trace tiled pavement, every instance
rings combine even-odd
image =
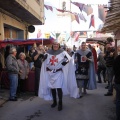
[[[9,94],[9,90],[3,89],[1,90],[0,88],[0,108],[7,100],[8,102]]]
[[[1,108],[3,104],[9,100],[9,90],[7,89],[0,89],[0,106]],[[17,94],[18,98],[21,100],[26,100],[32,97],[32,98],[37,96],[34,96],[34,92],[27,92],[25,93]]]

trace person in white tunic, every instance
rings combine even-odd
[[[60,44],[58,42],[54,42],[52,46],[52,49],[48,51],[47,52],[45,56],[45,60],[42,65],[40,78],[39,93],[39,97],[46,99],[44,100],[49,100],[53,99],[53,104],[50,106],[53,108],[57,106],[58,103],[58,111],[61,111],[62,109],[62,100],[63,94],[70,94],[71,97],[77,98],[79,97],[77,85],[74,71],[74,64],[73,60],[67,53],[67,52],[60,48]],[[59,100],[57,104],[57,101],[57,94]]]

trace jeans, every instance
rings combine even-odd
[[[41,68],[37,68],[36,66],[35,71],[35,95],[38,95],[39,84],[40,78],[40,74]]]
[[[98,81],[101,82],[102,82],[101,79],[101,73],[102,71],[103,78],[105,83],[105,77],[106,67],[98,66],[97,74],[98,76]]]
[[[14,99],[16,96],[17,89],[18,83],[18,74],[8,74],[8,75],[10,82],[10,99]]]
[[[115,120],[120,120],[120,84],[115,84],[116,94],[116,113],[117,119]]]
[[[113,67],[107,67],[106,69],[106,73],[108,78],[109,88],[108,87],[108,92],[111,93],[113,92],[113,83],[112,85],[113,78],[113,74],[114,76],[113,71]]]

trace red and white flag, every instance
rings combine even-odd
[[[71,13],[71,21],[72,21],[76,20],[78,24],[80,23],[78,14],[74,13]]]
[[[65,13],[65,11],[61,9],[57,9],[56,7],[56,10],[63,13],[64,11]]]
[[[75,14],[75,18],[78,24],[80,23],[79,19],[78,14]]]
[[[91,15],[91,18],[89,28],[92,26],[95,27],[95,24],[94,15]]]

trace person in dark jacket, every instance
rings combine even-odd
[[[35,96],[38,96],[39,80],[40,78],[40,72],[42,64],[44,57],[44,55],[45,51],[43,46],[41,45],[39,45],[36,51],[33,53],[32,58],[34,63],[35,69]]]
[[[115,54],[115,49],[112,47],[111,46],[109,43],[106,45],[106,52],[104,57],[106,62],[106,72],[108,80],[108,92],[104,95],[107,96],[112,96],[113,94],[113,83],[112,85],[113,81],[113,75],[114,77],[113,70],[113,66]]]
[[[16,55],[17,53],[16,48],[13,47],[9,49],[11,50],[9,51],[10,53],[6,59],[6,66],[8,73],[8,77],[10,81],[10,96],[9,100],[12,101],[17,101],[17,96],[16,95],[18,83],[18,75],[20,71],[19,70],[18,63],[17,62]]]
[[[105,76],[106,70],[106,64],[104,58],[104,53],[101,51],[98,55],[97,62],[98,60],[98,67],[97,71],[98,79],[98,83],[102,83],[101,77],[101,73],[102,73],[104,82],[106,82],[105,78],[106,74]]]
[[[114,72],[114,74],[115,78],[114,78],[116,93],[116,113],[117,119],[115,120],[120,120],[120,44],[118,47],[118,54],[115,59],[114,62],[113,68]]]

